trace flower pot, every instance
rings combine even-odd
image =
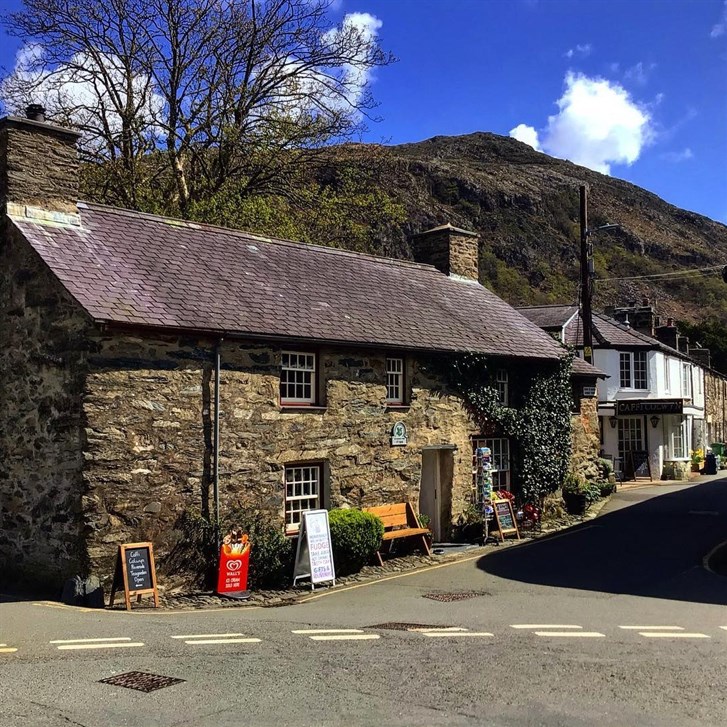
[[[699,462],[692,462],[691,465],[691,471],[694,472],[699,472],[701,468],[701,463]]]
[[[587,496],[585,493],[573,492],[564,492],[563,495],[566,511],[572,515],[582,515],[585,513],[587,505]]]

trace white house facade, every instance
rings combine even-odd
[[[683,479],[688,476],[692,450],[704,448],[706,443],[705,416],[705,372],[702,366],[684,353],[602,314],[593,314],[593,364],[609,377],[598,382],[598,412],[603,455],[613,460],[616,470],[626,479],[637,477],[650,477],[654,479]],[[537,306],[520,309],[522,313],[563,342],[581,349],[582,345],[582,323],[576,306]]]

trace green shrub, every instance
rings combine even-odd
[[[599,484],[601,497],[606,497],[610,495],[615,491],[616,487],[615,483],[609,482],[600,482]]]
[[[337,509],[329,512],[329,518],[334,560],[337,574],[343,575],[359,571],[363,566],[370,562],[373,556],[381,546],[384,529],[382,521],[374,515],[354,509]]]
[[[562,489],[563,493],[573,493],[582,494],[587,493],[588,486],[586,480],[580,475],[569,472],[565,475],[562,484]]]

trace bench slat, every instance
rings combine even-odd
[[[409,529],[394,530],[386,531],[383,535],[383,540],[388,540],[408,537],[416,535],[421,535],[428,534],[429,530],[425,528],[407,528]]]

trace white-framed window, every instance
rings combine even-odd
[[[620,387],[623,388],[644,390],[648,388],[647,351],[637,351],[635,352],[620,352],[619,358]]]
[[[498,392],[500,405],[509,406],[509,380],[508,371],[504,369],[499,369],[496,374],[496,384]]]
[[[473,463],[472,468],[474,485],[476,486],[476,449],[483,447],[489,447],[492,454],[492,467],[493,489],[505,489],[509,490],[511,485],[510,468],[510,455],[509,440],[505,438],[473,438]]]
[[[686,459],[688,450],[686,424],[688,423],[680,417],[670,417],[670,423],[668,431],[668,459]]]
[[[386,402],[393,404],[404,404],[404,358],[387,357],[386,362]]]
[[[682,397],[690,399],[692,396],[692,381],[691,368],[690,364],[686,363],[682,363]]]
[[[286,466],[284,471],[285,483],[285,528],[288,533],[298,531],[302,517],[302,512],[321,508],[321,480],[322,468],[320,464],[305,464],[303,465]]]
[[[280,399],[282,404],[311,404],[315,402],[316,392],[316,354],[288,351],[282,351],[280,382]]]
[[[670,360],[668,356],[664,356],[664,389],[665,393],[670,393]]]

